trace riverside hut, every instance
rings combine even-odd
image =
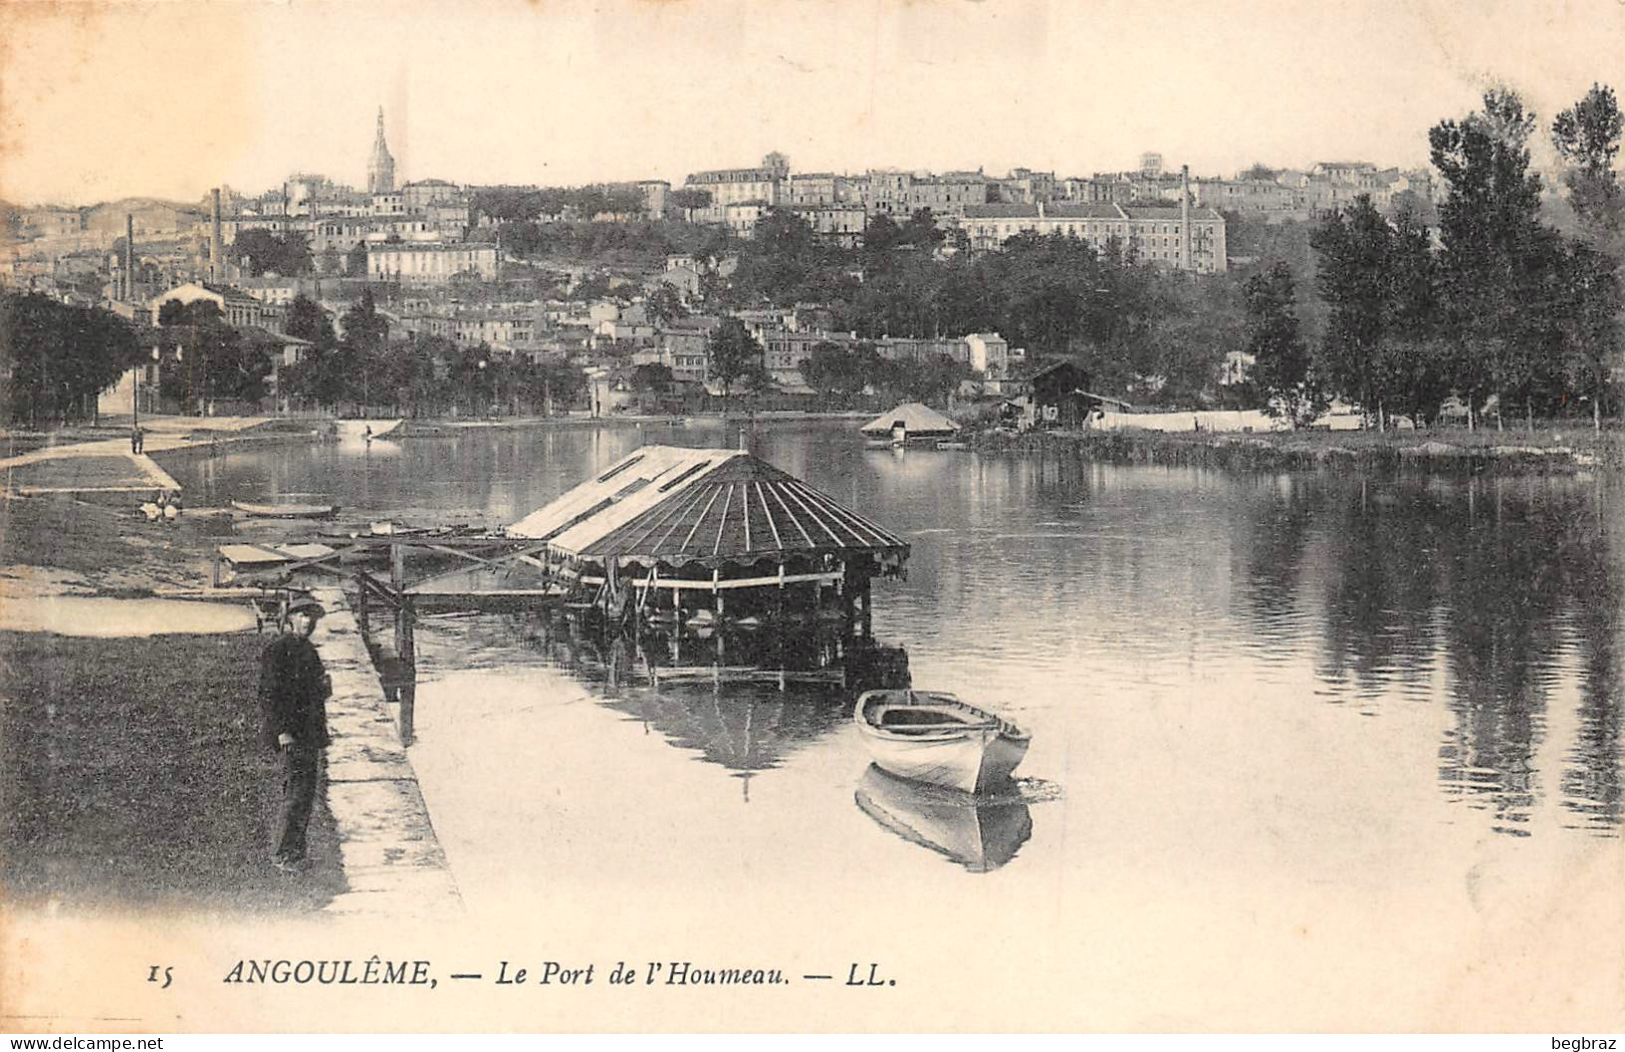
[[[543,560],[548,576],[569,586],[577,602],[619,617],[630,608],[647,617],[678,619],[763,617],[790,612],[819,612],[839,601],[851,615],[857,607],[866,621],[871,580],[901,573],[910,546],[891,532],[747,451],[645,446],[508,528],[507,536],[545,541]]]
[[[906,438],[936,439],[950,437],[959,431],[959,424],[943,414],[917,401],[900,405],[882,414],[859,429],[870,438],[886,438],[893,435],[899,427]]]

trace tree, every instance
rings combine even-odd
[[[1360,195],[1354,205],[1326,216],[1310,238],[1319,259],[1317,279],[1320,295],[1330,308],[1327,333],[1321,344],[1317,371],[1333,392],[1375,414],[1379,401],[1379,355],[1390,311],[1388,268],[1393,236],[1387,221],[1366,195]],[[1248,293],[1249,318],[1253,316],[1257,291],[1249,282]],[[1260,386],[1271,391],[1270,385],[1261,379]]]
[[[674,375],[669,366],[657,363],[645,363],[634,367],[632,378],[632,386],[635,393],[652,395],[657,399],[669,392],[674,381]]]
[[[212,300],[202,299],[184,304],[171,300],[160,306],[160,327],[164,330],[161,343],[176,354],[160,373],[160,390],[165,395],[202,414],[209,412],[212,402],[219,397],[257,402],[266,394],[266,381],[272,370],[272,360],[262,347],[246,344]]]
[[[675,207],[687,211],[707,208],[711,205],[713,198],[710,192],[702,189],[694,188],[683,188],[672,191],[667,199]]]
[[[378,313],[371,289],[366,288],[358,300],[341,318],[342,337],[339,354],[335,355],[335,367],[343,372],[343,381],[340,386],[350,398],[358,396],[363,406],[371,403],[371,374],[382,365],[381,359],[387,345],[388,321]]]
[[[368,250],[365,241],[358,241],[345,256],[345,272],[348,277],[362,278],[366,277],[368,272]]]
[[[387,338],[389,322],[378,313],[373,292],[369,288],[364,290],[355,304],[342,316],[341,323],[343,340],[353,345],[374,351],[382,348]]]
[[[0,378],[0,414],[6,421],[33,427],[95,415],[95,396],[117,381],[126,370],[143,359],[144,351],[125,320],[99,309],[66,306],[36,294],[9,294],[0,295]]]
[[[1572,241],[1570,245],[1566,265],[1570,298],[1562,312],[1568,353],[1565,357],[1566,387],[1590,401],[1594,429],[1600,431],[1603,403],[1610,398],[1612,374],[1619,358],[1619,319],[1625,304],[1618,273],[1619,263],[1615,258],[1599,251],[1582,241]]]
[[[311,254],[307,238],[302,233],[292,232],[285,235],[278,235],[264,228],[252,228],[238,232],[228,252],[230,258],[248,267],[252,275],[258,277],[270,271],[285,276],[297,276],[311,272]]]
[[[645,308],[651,323],[658,325],[666,324],[686,316],[681,296],[674,286],[661,282],[645,295]]]
[[[1551,130],[1553,144],[1566,167],[1564,178],[1575,210],[1591,229],[1616,233],[1620,231],[1625,202],[1614,168],[1625,123],[1612,88],[1595,83],[1583,99],[1556,115]]]
[[[898,229],[900,243],[916,249],[931,251],[943,242],[946,233],[938,227],[931,208],[925,207],[914,211],[909,220]]]
[[[849,354],[843,347],[828,341],[821,341],[813,346],[809,355],[797,365],[804,381],[827,403],[838,393],[846,391],[851,371]]]
[[[886,213],[878,213],[871,216],[866,223],[862,238],[863,251],[867,256],[874,257],[880,256],[892,250],[899,243],[900,233],[897,223]]]
[[[285,333],[289,336],[306,341],[319,348],[331,346],[336,340],[332,324],[325,312],[311,299],[300,292],[290,303],[284,326]]]
[[[976,374],[967,363],[943,354],[933,355],[909,371],[911,393],[922,401],[940,404],[951,404],[955,393],[965,380],[973,379]]]
[[[763,349],[751,335],[742,322],[733,317],[727,317],[707,338],[708,351],[707,376],[723,386],[724,416],[733,386],[763,360]]]
[[[1540,340],[1528,329],[1533,317],[1524,306],[1539,294],[1535,257],[1542,233],[1538,217],[1541,178],[1529,170],[1528,138],[1535,122],[1515,93],[1495,88],[1484,95],[1482,110],[1459,121],[1445,120],[1429,131],[1430,156],[1449,189],[1440,210],[1441,288],[1449,330],[1456,334],[1454,381],[1471,408],[1492,391],[1503,397],[1528,394],[1533,380],[1531,346]]]
[[[1254,359],[1252,378],[1265,397],[1268,410],[1272,415],[1286,418],[1295,427],[1307,426],[1325,409],[1326,400],[1312,379],[1311,359],[1300,333],[1294,306],[1296,297],[1292,273],[1285,263],[1278,262],[1267,270],[1250,278],[1244,288],[1247,322],[1247,349]]]

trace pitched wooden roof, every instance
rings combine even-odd
[[[895,422],[902,421],[910,435],[944,435],[956,433],[960,428],[959,424],[943,414],[918,402],[911,402],[902,404],[878,416],[859,430],[866,434],[882,436],[889,434]]]
[[[540,537],[562,554],[599,561],[612,557],[631,562],[698,563],[715,566],[800,555],[869,552],[906,558],[910,547],[901,538],[791,475],[750,454],[741,451],[653,446],[641,449],[509,529],[511,535]]]

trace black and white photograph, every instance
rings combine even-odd
[[[1625,1031],[1625,5],[1435,0],[773,0],[15,1],[0,13],[0,1032],[22,1035],[677,1033],[1531,1034],[1558,1042]]]

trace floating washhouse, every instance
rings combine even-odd
[[[745,451],[645,446],[506,529],[508,538],[533,538],[546,543],[542,558],[548,578],[568,584],[577,601],[618,616],[631,608],[647,617],[745,617],[845,605],[848,616],[858,607],[866,618],[871,580],[901,574],[911,548],[896,535],[789,474]]]
[[[860,428],[861,433],[872,438],[886,438],[896,436],[906,438],[947,438],[956,434],[961,427],[958,423],[941,413],[921,403],[913,402],[902,404],[880,415]]]

